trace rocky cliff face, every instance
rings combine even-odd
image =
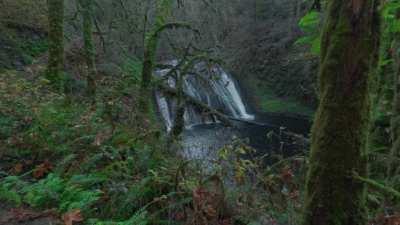
[[[303,34],[297,24],[301,17],[307,12],[309,5],[305,4],[300,0],[267,0],[264,4],[260,5],[257,14],[257,20],[254,26],[252,39],[247,49],[236,60],[234,70],[239,71],[239,78],[253,101],[257,109],[262,111],[262,101],[269,101],[265,95],[273,94],[283,99],[293,99],[311,107],[315,106],[316,102],[315,84],[318,61],[318,59],[310,54],[306,47],[295,44],[296,40]]]
[[[34,58],[46,50],[47,46],[45,39],[46,33],[46,25],[47,23],[45,9],[46,11],[46,0],[40,0],[33,1],[29,0],[1,0],[0,5],[0,70],[9,69],[21,69],[25,65],[31,63]]]

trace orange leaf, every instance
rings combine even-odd
[[[75,221],[76,222],[81,222],[83,221],[83,217],[80,209],[76,209],[66,213],[62,216],[62,220],[63,220],[65,225],[73,225]]]

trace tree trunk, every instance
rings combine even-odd
[[[180,136],[183,131],[184,127],[184,120],[185,104],[184,99],[183,80],[183,76],[186,74],[180,74],[178,71],[176,74],[177,101],[177,109],[173,127],[171,132],[172,134],[172,138],[176,139]]]
[[[365,201],[365,184],[352,178],[352,174],[356,173],[363,177],[367,176],[367,156],[366,147],[369,122],[369,73],[370,65],[374,64],[375,57],[374,53],[377,47],[376,28],[376,4],[374,0],[331,0],[328,4],[328,12],[323,33],[320,70],[319,75],[319,92],[320,102],[312,130],[310,165],[306,183],[305,210],[302,225],[365,225],[364,209]]]
[[[47,0],[48,7],[48,11],[49,31],[48,37],[49,47],[49,52],[47,72],[46,75],[51,84],[58,89],[63,89],[63,80],[64,58],[64,34],[63,30],[64,26],[64,0]]]
[[[140,109],[143,114],[147,114],[150,110],[151,88],[152,76],[154,68],[156,57],[156,53],[158,45],[160,29],[166,24],[166,19],[169,15],[171,10],[172,4],[172,0],[162,0],[157,2],[157,6],[155,22],[154,26],[151,31],[147,36],[145,42],[145,46],[143,64],[142,75],[140,99]]]
[[[399,52],[400,46],[399,42],[396,37],[393,43],[395,43],[393,47],[395,52],[393,57],[394,59],[394,72],[395,70],[394,79],[394,90],[393,105],[391,123],[391,132],[392,142],[391,153],[391,157],[388,168],[388,172],[387,177],[389,179],[399,171],[399,164],[392,161],[395,158],[400,158],[400,57]]]
[[[87,93],[93,100],[95,99],[96,85],[96,78],[97,74],[95,60],[95,49],[93,41],[93,0],[80,0],[81,8],[82,8],[83,28],[84,48],[85,56],[87,67]]]

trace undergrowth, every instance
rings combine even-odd
[[[60,215],[66,215],[78,209],[87,225],[144,225],[175,224],[196,225],[201,224],[220,225],[299,224],[302,212],[303,186],[308,162],[303,153],[286,158],[272,152],[260,156],[242,140],[238,139],[220,150],[208,169],[204,170],[200,162],[184,159],[166,147],[166,141],[153,113],[148,121],[139,121],[136,107],[137,77],[131,75],[137,71],[137,63],[128,61],[122,75],[115,78],[104,78],[99,84],[99,90],[96,106],[80,95],[65,96],[51,91],[47,88],[48,82],[44,79],[29,81],[23,78],[23,74],[11,70],[0,74],[0,201],[16,207],[30,207],[38,210],[53,209]],[[387,215],[386,211],[399,212],[399,202],[372,187],[368,193],[369,221],[378,221],[381,215]],[[371,154],[374,178],[382,167],[384,156],[376,151]],[[396,177],[391,184],[397,190],[399,182]],[[280,138],[281,149],[287,144]],[[271,133],[265,136],[268,138],[279,135]],[[286,140],[291,144],[297,140]]]
[[[185,160],[165,148],[166,144],[158,125],[152,119],[148,121],[137,121],[137,113],[134,108],[136,78],[130,76],[132,68],[127,67],[128,72],[117,79],[104,79],[100,85],[107,88],[107,92],[99,92],[95,107],[82,96],[66,96],[52,92],[47,87],[47,81],[40,78],[34,82],[23,79],[20,73],[11,71],[1,74],[0,85],[0,121],[1,125],[0,200],[16,207],[29,207],[39,210],[54,208],[61,216],[79,210],[87,224],[99,225],[192,224],[254,224],[258,221],[272,221],[287,222],[293,219],[299,210],[299,186],[294,184],[292,173],[292,163],[272,166],[265,169],[263,159],[245,159],[253,151],[239,140],[221,150],[218,157],[209,170],[204,171],[198,163]],[[286,207],[292,207],[293,211],[286,211]]]

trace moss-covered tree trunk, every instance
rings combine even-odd
[[[391,160],[389,163],[388,172],[387,176],[389,179],[399,171],[399,164],[392,161],[395,157],[396,158],[400,157],[400,51],[400,44],[397,37],[396,37],[393,45],[394,53],[393,57],[394,59],[394,72],[395,70],[394,79],[395,83],[394,84],[394,90],[393,105],[391,123],[391,133],[392,139],[391,156]]]
[[[177,104],[176,115],[174,119],[174,124],[171,132],[174,139],[178,139],[178,138],[181,134],[183,132],[184,126],[184,122],[185,104],[184,97],[183,80],[183,76],[187,74],[185,74],[177,72],[176,74],[176,78],[177,98]],[[186,73],[186,70],[182,72]]]
[[[374,64],[377,41],[376,34],[376,2],[372,0],[331,0],[328,4],[328,12],[325,23],[322,40],[321,60],[319,76],[319,92],[320,102],[312,130],[312,137],[310,163],[306,184],[305,209],[303,221],[303,225],[364,225],[365,187],[363,183],[353,179],[352,174],[357,173],[361,176],[367,176],[367,155],[366,151],[367,135],[369,123],[369,73],[370,65]]]
[[[63,80],[64,58],[64,30],[63,32],[64,24],[64,0],[47,0],[48,9],[48,13],[49,31],[48,35],[49,49],[48,65],[46,74],[47,78],[52,84],[52,85],[58,89],[63,88]]]
[[[95,50],[93,38],[93,21],[94,17],[93,14],[93,10],[94,0],[80,0],[82,15],[84,46],[85,57],[87,66],[87,93],[94,101],[96,89],[96,79],[97,73],[95,61]]]
[[[159,39],[160,30],[166,23],[166,19],[169,15],[171,10],[173,0],[159,0],[156,7],[157,7],[154,27],[152,29],[147,35],[145,39],[145,45],[142,74],[140,100],[140,109],[143,114],[147,114],[150,109],[151,89],[152,75],[153,73]]]

